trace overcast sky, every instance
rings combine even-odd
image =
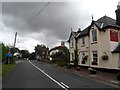
[[[78,28],[81,28],[82,30],[88,26],[89,25],[90,25],[92,18],[92,13],[93,15],[93,19],[96,20],[105,15],[106,15],[114,19],[116,19],[115,11],[117,8],[117,7],[119,0],[79,0],[76,2],[50,2],[48,5],[39,15],[35,16],[48,2],[2,2],[2,6],[0,5],[2,8],[2,19],[0,19],[0,41],[8,45],[13,45],[14,41],[14,35],[16,32],[18,33],[16,47],[20,48],[21,49],[26,49],[30,51],[30,52],[34,51],[34,46],[36,46],[38,44],[44,44],[50,48],[52,48],[59,45],[62,40],[67,41],[69,37],[71,29],[72,27],[76,32]],[[1,12],[0,15],[1,17]]]

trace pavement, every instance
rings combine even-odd
[[[80,66],[80,71],[77,71],[76,68],[72,67],[73,68],[68,68],[65,66],[62,67],[60,66],[57,67],[63,68],[63,69],[72,73],[75,74],[82,76],[87,77],[94,79],[100,80],[103,81],[114,84],[120,86],[120,80],[119,82],[116,78],[117,73],[113,73],[101,71],[97,71],[97,74],[90,74],[90,72],[87,68],[81,67]]]

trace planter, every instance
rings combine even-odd
[[[94,70],[90,70],[91,75],[92,74],[96,74],[97,71],[93,69]]]
[[[98,72],[94,69],[89,67],[88,69],[90,72],[90,74],[96,74]]]
[[[78,65],[76,68],[77,71],[80,71],[80,67]]]

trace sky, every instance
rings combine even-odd
[[[50,48],[50,49],[56,46],[60,45],[61,41],[67,41],[69,38],[71,30],[71,28],[75,31],[77,31],[80,27],[82,31],[83,30],[89,25],[90,25],[92,20],[92,15],[94,20],[96,20],[100,18],[105,15],[106,15],[114,19],[116,19],[115,11],[117,8],[118,3],[120,0],[73,0],[63,0],[58,2],[58,0],[54,0],[54,2],[51,0],[49,5],[47,1],[49,0],[47,0],[43,2],[39,2],[35,0],[27,0],[26,2],[22,0],[18,2],[14,0],[6,0],[2,0],[2,2],[0,2],[0,18],[0,42],[2,42],[6,44],[6,45],[10,45],[13,46],[14,42],[15,33],[18,32],[17,37],[16,46],[20,49],[25,49],[30,51],[28,52],[32,52],[34,51],[34,47],[38,44],[43,44]],[[47,3],[48,5],[43,9],[43,8]],[[40,12],[41,8],[43,10]],[[68,44],[69,43],[65,44],[68,45]]]

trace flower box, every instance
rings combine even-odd
[[[83,60],[80,62],[83,64],[85,64],[85,61]]]
[[[93,65],[98,65],[98,63],[93,61],[92,64]]]

